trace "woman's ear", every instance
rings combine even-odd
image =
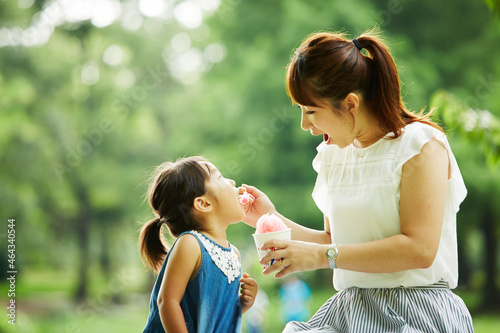
[[[211,202],[207,196],[203,195],[204,196],[196,197],[193,202],[193,206],[194,210],[199,212],[202,213],[208,213],[212,211],[213,210],[213,206]]]
[[[360,98],[358,94],[352,92],[350,93],[349,93],[345,99],[345,101],[347,105],[349,111],[354,114],[358,109],[360,104]]]

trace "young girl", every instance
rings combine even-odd
[[[229,225],[241,221],[245,216],[244,209],[251,205],[252,199],[243,206],[239,201],[239,196],[244,192],[243,188],[236,188],[233,180],[224,178],[215,166],[201,157],[191,157],[178,160],[174,163],[166,162],[158,167],[148,193],[150,205],[158,217],[146,223],[141,230],[139,243],[142,258],[149,267],[159,273],[150,299],[150,313],[144,332],[241,332],[241,315],[253,305],[258,289],[255,281],[246,272],[241,279],[240,253],[226,240],[226,230]],[[161,236],[161,228],[165,224],[176,239],[169,251]],[[241,281],[241,294],[238,292]]]

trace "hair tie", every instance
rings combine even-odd
[[[157,221],[157,225],[160,226],[165,222],[165,218],[161,217],[162,218],[158,217]]]
[[[354,43],[354,44],[358,49],[359,50],[361,51],[363,48],[360,44],[358,40],[355,38],[351,41]]]

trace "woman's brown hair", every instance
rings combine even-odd
[[[429,115],[415,114],[407,110],[402,100],[400,90],[400,81],[396,66],[388,49],[375,29],[363,34],[354,40],[349,40],[341,33],[331,33],[325,32],[313,34],[306,38],[296,50],[287,68],[287,74],[286,78],[287,92],[293,102],[301,105],[318,107],[318,100],[326,100],[332,107],[334,112],[340,113],[340,101],[344,100],[350,92],[360,93],[373,113],[381,127],[387,133],[393,132],[396,139],[401,133],[401,129],[412,122],[420,122],[428,124],[442,131],[440,127],[429,119]],[[362,49],[366,49],[367,55],[362,54]]]
[[[139,241],[141,256],[144,263],[156,272],[160,270],[168,250],[168,246],[162,235],[161,227],[164,223],[168,228],[172,236],[177,237],[182,233],[189,230],[203,230],[202,226],[193,218],[192,212],[194,199],[206,193],[205,183],[210,177],[210,170],[201,164],[208,161],[201,157],[196,156],[181,159],[174,162],[165,162],[156,168],[148,192],[149,203],[157,217],[145,223],[140,232]]]

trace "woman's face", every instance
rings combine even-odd
[[[346,147],[352,143],[356,137],[353,131],[354,129],[354,123],[352,115],[347,111],[343,112],[341,111],[340,115],[334,112],[332,107],[327,103],[319,103],[319,107],[299,105],[301,109],[301,126],[303,130],[310,131],[312,135],[323,135],[326,144],[334,144],[342,148]]]

